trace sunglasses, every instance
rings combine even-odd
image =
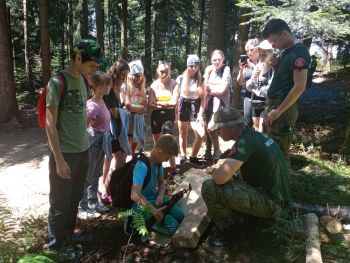
[[[159,65],[165,65],[163,64],[171,66],[171,62],[163,60],[159,60],[158,66]]]

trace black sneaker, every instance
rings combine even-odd
[[[202,168],[204,167],[204,163],[201,161],[196,157],[194,157],[190,156],[189,162],[191,165],[192,166],[195,168]]]
[[[133,231],[132,216],[129,216],[125,218],[124,221],[124,233],[129,236],[132,235]]]
[[[216,229],[209,235],[208,239],[207,237],[207,242],[210,246],[221,249],[224,249],[228,247],[228,245],[222,233]]]
[[[93,241],[93,236],[89,234],[81,234],[79,235],[73,234],[69,236],[68,243],[72,245],[78,245],[76,244],[83,245],[90,245]]]
[[[204,156],[203,156],[205,160],[211,160],[212,158],[212,156],[211,151],[205,151],[205,152]]]
[[[180,165],[181,165],[187,161],[187,157],[185,156],[180,156]]]
[[[58,249],[59,254],[63,257],[65,261],[74,262],[78,260],[83,256],[83,252],[80,250],[73,248],[75,247],[69,246],[64,246],[64,247],[59,250]]]

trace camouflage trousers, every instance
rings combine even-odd
[[[262,191],[251,186],[241,179],[234,178],[222,185],[218,185],[211,179],[206,180],[202,185],[202,196],[206,204],[208,211],[208,215],[222,232],[226,228],[235,223],[240,223],[244,217],[246,215],[263,218],[274,218],[279,216],[282,208],[278,205]]]
[[[268,134],[279,146],[288,164],[290,164],[289,151],[291,143],[292,143],[294,127],[298,117],[298,105],[299,104],[295,103],[277,119],[270,125],[265,121],[263,124],[264,133]],[[270,99],[269,98],[267,106],[267,111],[266,109],[267,114],[272,110],[277,108],[281,104],[282,100]]]

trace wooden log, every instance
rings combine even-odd
[[[319,216],[321,216],[325,214],[332,216],[337,216],[338,218],[342,218],[342,221],[346,222],[350,222],[350,207],[344,206],[329,206],[329,213],[329,215],[327,209],[328,210],[327,206],[315,205],[304,204],[292,203],[292,208],[297,210],[298,211],[303,214],[310,213],[314,213]]]
[[[201,236],[205,231],[211,221],[207,214],[207,208],[203,199],[202,200],[201,191],[202,183],[207,179],[211,179],[210,175],[201,170],[191,168],[186,174],[186,178],[184,180],[177,188],[174,192],[176,192],[182,189],[187,188],[189,183],[191,183],[192,189],[189,195],[181,199],[178,204],[183,210],[185,214],[185,218],[173,236],[171,242],[175,247],[192,248],[196,247]]]
[[[337,234],[341,232],[343,227],[342,228],[342,224],[339,219],[333,217],[328,215],[323,215],[322,217],[321,215],[320,221],[319,219],[320,224],[324,226],[327,231],[331,234]]]
[[[305,217],[306,235],[306,263],[323,263],[320,248],[319,232],[318,225],[318,217],[316,214],[312,213],[308,213]]]

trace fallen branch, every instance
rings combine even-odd
[[[313,213],[319,216],[321,216],[327,214],[334,217],[342,218],[342,221],[349,222],[350,222],[350,207],[344,206],[341,207],[337,206],[329,206],[329,214],[327,206],[315,205],[303,204],[293,203],[291,208],[295,209],[302,214]]]
[[[308,213],[305,217],[306,233],[306,263],[323,263],[320,248],[319,234],[318,223],[318,218],[316,214],[312,213]]]

